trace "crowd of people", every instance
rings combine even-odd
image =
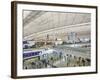
[[[36,60],[25,65],[25,62],[24,65],[24,69],[34,69],[47,68],[57,68],[58,66],[58,68],[63,66],[64,67],[72,67],[85,66],[90,66],[91,60],[87,58],[79,57],[81,56],[76,56],[71,54],[67,54],[60,52],[59,55],[60,56],[55,58],[55,56],[48,59],[44,59],[40,60],[41,59]],[[64,66],[60,63],[61,61],[64,65]],[[55,63],[58,62],[58,64]]]
[[[45,60],[45,59],[43,60],[39,60],[27,63],[26,65],[24,61],[24,69],[35,69],[46,68],[57,67],[53,65],[53,61],[54,62],[51,57],[51,60]]]
[[[72,54],[67,54],[63,56],[63,58],[65,61],[67,65],[65,66],[69,67],[82,66],[90,66],[91,61],[90,60],[90,59],[77,56],[71,55]]]

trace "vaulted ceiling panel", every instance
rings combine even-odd
[[[72,25],[82,24],[86,23],[90,23],[91,22],[90,19],[91,21],[90,17],[91,19],[91,14],[87,13],[89,14],[85,13],[71,13],[55,12],[39,11],[24,11],[23,16],[24,14],[23,18],[24,16],[23,20],[24,24],[24,37],[27,37],[31,35],[35,35],[32,37],[35,37],[36,35],[37,38],[42,37],[46,35],[47,34],[43,33],[49,30],[51,30],[51,32],[48,33],[51,35],[54,33],[57,33],[58,36],[62,34],[65,34],[70,31],[76,30],[76,33],[78,30],[78,32],[80,31],[81,32],[80,28],[73,26],[72,30],[71,28],[67,28],[68,27]],[[87,30],[84,31],[87,31],[88,30],[89,32],[90,28],[90,24],[89,26],[89,30],[87,26]],[[37,34],[41,32],[41,34],[37,35]],[[55,30],[58,28],[60,30]],[[53,29],[55,31],[52,31]],[[64,27],[65,27],[65,28],[61,28]],[[84,26],[83,27],[84,29]]]

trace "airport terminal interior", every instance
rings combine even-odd
[[[36,69],[49,68],[53,68],[72,67],[80,67],[91,66],[91,14],[87,13],[66,12],[58,12],[48,11],[30,10],[23,10],[23,54],[23,69]]]

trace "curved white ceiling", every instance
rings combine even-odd
[[[53,34],[57,34],[59,38],[60,37],[63,36],[60,34],[66,35],[67,33],[73,31],[71,32],[76,32],[82,34],[90,34],[90,25],[91,27],[90,23],[91,21],[90,17],[91,19],[91,14],[87,13],[89,14],[85,13],[67,13],[57,12],[53,12],[37,11],[25,11],[23,12],[24,18],[23,17],[24,27],[24,38],[42,38],[46,36],[48,34],[52,35]]]

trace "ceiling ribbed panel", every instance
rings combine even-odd
[[[47,32],[52,35],[53,35],[53,33],[59,36],[60,35],[65,34],[65,36],[67,32],[72,31],[73,31],[72,29],[75,29],[73,30],[75,31],[76,29],[76,32],[80,32],[83,30],[80,30],[80,28],[76,26],[73,26],[73,27],[69,29],[68,27],[72,25],[84,24],[86,25],[81,27],[84,27],[81,29],[86,28],[86,30],[85,31],[89,33],[88,31],[90,30],[90,24],[91,20],[90,22],[91,15],[88,13],[89,14],[85,13],[68,13],[56,12],[52,12],[38,11],[34,11],[28,12],[30,13],[26,15],[28,16],[25,16],[28,11],[25,11],[23,15],[24,15],[24,37],[27,37],[31,36],[35,38],[36,36],[36,38],[40,38],[44,36],[46,36],[46,34]],[[84,23],[88,23],[88,27],[86,24]],[[41,33],[41,34],[38,33],[42,32]],[[59,33],[59,34],[57,33],[58,31]],[[47,31],[50,30],[52,31]],[[84,30],[83,31],[84,33]],[[37,35],[38,34],[40,35]]]

